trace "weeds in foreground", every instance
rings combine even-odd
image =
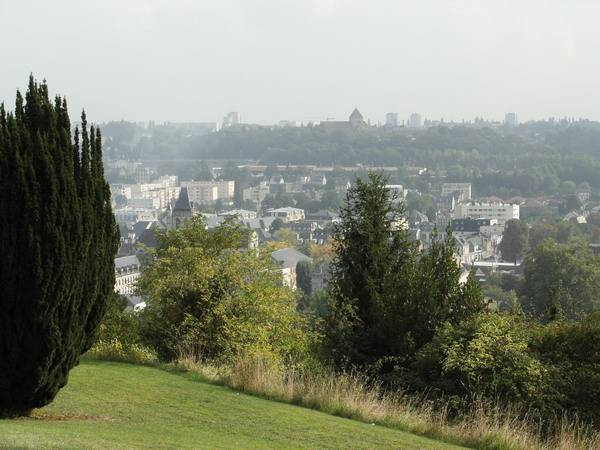
[[[178,365],[192,372],[200,374],[208,380],[251,394],[308,407],[344,417],[382,425],[456,444],[485,449],[552,449],[567,450],[600,448],[600,439],[598,432],[573,420],[560,420],[550,426],[532,417],[523,416],[519,410],[500,403],[481,400],[474,401],[470,411],[458,420],[449,421],[447,409],[434,408],[433,403],[426,398],[399,392],[387,392],[360,373],[336,373],[329,371],[304,370],[293,366],[283,367],[270,360],[247,356],[238,358],[233,364],[208,363],[189,358],[181,358]],[[542,432],[550,428],[552,433]]]
[[[100,340],[95,343],[90,350],[85,353],[85,357],[101,360],[106,360],[132,363],[137,364],[154,364],[158,363],[158,358],[156,352],[148,348],[138,344],[132,343],[124,343],[114,338],[110,340]]]

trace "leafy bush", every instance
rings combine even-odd
[[[102,360],[119,361],[140,364],[153,364],[158,362],[158,358],[156,352],[142,345],[134,343],[124,343],[116,337],[108,341],[98,340],[94,345],[84,356]]]
[[[156,352],[148,347],[142,344],[140,333],[139,317],[132,312],[125,311],[127,302],[124,297],[114,294],[110,300],[107,313],[99,327],[97,339],[93,346],[85,355],[90,358],[134,363],[151,364],[158,361]]]
[[[246,230],[229,220],[213,230],[207,230],[202,216],[196,216],[183,228],[160,235],[160,247],[153,253],[151,262],[138,281],[138,293],[146,298],[147,306],[141,314],[141,331],[146,342],[158,351],[159,355],[165,359],[191,355],[198,359],[231,359],[241,352],[270,355],[280,357],[290,354],[297,356],[307,351],[308,335],[302,330],[305,322],[296,310],[296,300],[291,290],[282,286],[280,274],[269,255],[244,248],[247,243]]]
[[[447,324],[440,328],[431,343],[426,345],[417,355],[414,367],[418,376],[431,387],[440,389],[447,395],[454,395],[469,400],[478,397],[499,398],[520,404],[530,405],[541,393],[546,383],[546,369],[540,360],[530,351],[531,328],[536,326],[529,324],[517,315],[484,314],[480,315],[456,325]]]
[[[532,340],[531,347],[539,356],[548,369],[548,391],[545,396],[546,408],[552,408],[556,411],[565,411],[576,414],[582,421],[600,423],[600,308],[586,316],[580,322],[568,322],[558,321],[536,329]]]

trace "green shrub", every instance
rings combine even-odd
[[[417,376],[431,387],[440,389],[447,395],[455,395],[469,399],[478,397],[491,398],[498,398],[518,404],[529,405],[540,395],[544,388],[546,380],[546,368],[529,347],[531,332],[537,325],[528,323],[516,315],[482,314],[457,325],[447,324],[438,330],[432,342],[424,347],[417,355],[414,366]]]
[[[158,358],[155,351],[136,343],[124,343],[116,338],[107,341],[99,340],[94,345],[84,356],[95,359],[126,362],[140,364],[153,364],[158,362]]]
[[[577,322],[557,321],[537,329],[533,336],[531,345],[548,369],[548,391],[545,397],[547,407],[552,407],[556,412],[560,410],[576,414],[582,421],[600,423],[600,308]]]

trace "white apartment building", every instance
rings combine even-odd
[[[505,116],[505,123],[508,127],[512,128],[517,126],[519,122],[518,121],[518,117],[516,113],[512,112],[510,113],[506,113]]]
[[[235,181],[181,181],[181,187],[186,187],[188,191],[189,199],[192,202],[203,203],[219,199],[224,200],[230,200],[233,198],[235,189]]]
[[[414,113],[410,115],[410,127],[421,127],[422,125],[422,119],[421,115],[417,113]]]
[[[504,226],[507,220],[520,218],[520,208],[518,204],[492,203],[468,202],[470,203],[460,203],[456,205],[452,215],[453,218],[464,218],[468,217],[477,218],[496,219],[499,226]]]
[[[140,208],[143,209],[160,209],[160,200],[157,198],[151,198],[135,197],[127,199],[127,206],[136,209]]]
[[[270,188],[268,186],[266,182],[260,182],[259,186],[257,187],[248,188],[243,190],[243,200],[249,200],[253,201],[258,204],[260,204],[270,192]]]
[[[386,114],[386,126],[393,127],[397,127],[399,126],[398,113],[391,113],[391,112]]]
[[[139,208],[135,209],[128,207],[125,208],[113,209],[113,213],[115,220],[119,225],[129,223],[135,223],[141,221],[146,221],[153,222],[157,220],[157,211],[152,209],[143,209]]]
[[[455,192],[460,192],[460,195],[458,199],[459,202],[464,202],[470,200],[472,195],[471,190],[471,183],[442,183],[442,189],[441,196],[451,195]]]
[[[177,186],[173,187],[166,187],[145,191],[140,194],[142,198],[149,199],[157,199],[159,203],[159,209],[165,209],[170,204],[173,199],[177,199],[179,196],[181,188]]]
[[[305,219],[305,211],[302,209],[290,207],[285,207],[266,211],[269,216],[280,218],[285,223],[291,222],[300,221]]]
[[[135,282],[140,275],[140,264],[138,258],[135,256],[129,256],[125,257],[115,258],[115,283],[114,290],[119,294],[130,294],[134,291]]]

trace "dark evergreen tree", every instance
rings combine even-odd
[[[0,109],[0,252],[4,258],[0,273],[0,417],[20,415],[51,402],[60,388],[66,384],[69,371],[78,363],[80,355],[91,346],[97,328],[106,308],[106,299],[114,287],[114,260],[119,240],[110,204],[110,191],[103,174],[100,131],[93,128],[88,136],[86,118],[82,116],[82,133],[81,146],[77,130],[73,142],[66,101],[58,97],[51,103],[46,83],[39,84],[31,76],[25,100],[18,91],[14,113],[7,112],[2,104]]]
[[[403,205],[398,203],[386,186],[388,180],[381,175],[370,172],[366,180],[356,179],[356,186],[348,191],[345,205],[341,210],[341,223],[334,228],[335,259],[332,264],[332,277],[329,287],[331,302],[324,329],[326,350],[333,361],[339,364],[372,365],[379,373],[388,371],[398,364],[408,364],[418,349],[430,342],[439,326],[448,321],[457,323],[483,310],[483,303],[480,289],[472,276],[466,284],[460,284],[460,271],[451,234],[445,240],[435,239],[430,251],[420,252],[403,225],[405,212]],[[385,367],[387,362],[392,362],[392,367]]]
[[[529,249],[528,247],[529,241],[529,229],[528,225],[525,221],[517,219],[511,219],[506,221],[505,228],[502,239],[498,246],[498,248],[504,259],[515,263],[526,255]]]
[[[341,223],[334,227],[334,249],[336,256],[332,264],[332,278],[329,286],[332,302],[325,329],[326,344],[334,361],[341,363],[363,364],[372,362],[390,353],[392,328],[398,327],[390,322],[391,316],[398,316],[398,308],[402,306],[396,299],[408,297],[413,281],[416,248],[401,225],[403,221],[404,207],[396,202],[386,187],[387,179],[380,174],[370,173],[366,179],[356,178],[356,186],[348,191],[344,207],[340,211]]]
[[[309,261],[304,260],[298,262],[296,265],[297,287],[300,289],[304,296],[308,296],[312,295],[312,276],[314,271],[314,267],[313,263]]]

